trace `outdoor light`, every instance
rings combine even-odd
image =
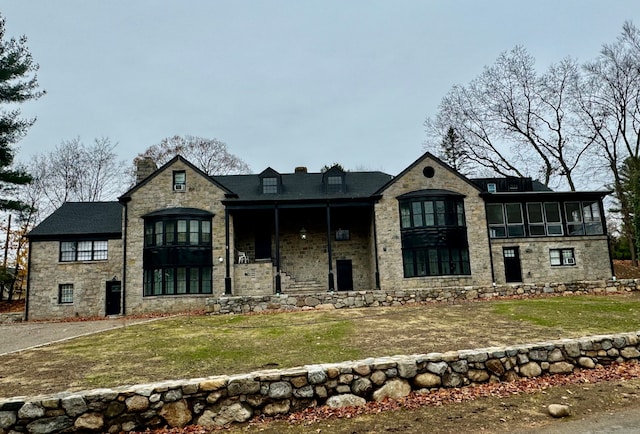
[[[307,232],[305,228],[303,226],[300,231],[300,237],[302,240],[306,240],[307,234]]]
[[[218,259],[221,264],[224,260],[223,257],[219,257]]]

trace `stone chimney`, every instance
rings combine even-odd
[[[307,167],[301,166],[299,166],[295,168],[295,174],[306,174],[307,172]]]
[[[144,157],[142,158],[137,158],[135,162],[136,168],[136,184],[138,184],[149,176],[158,169],[153,159],[149,157]]]

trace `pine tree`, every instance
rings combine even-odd
[[[24,137],[36,118],[22,118],[20,110],[16,106],[27,101],[41,97],[45,92],[39,89],[36,72],[39,68],[38,64],[34,62],[28,49],[26,36],[15,38],[5,39],[5,20],[0,14],[0,196],[0,210],[21,211],[28,206],[15,198],[15,187],[30,182],[31,178],[25,171],[13,169],[14,153],[13,145]]]

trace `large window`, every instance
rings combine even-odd
[[[168,267],[149,269],[144,270],[144,296],[165,295],[200,294],[212,294],[212,275],[210,266],[204,267]]]
[[[570,235],[598,235],[603,233],[603,228],[600,211],[599,203],[595,201],[585,201],[581,202],[567,202],[565,205],[567,224],[567,233]]]
[[[177,208],[155,212],[145,216],[145,236],[143,256],[144,282],[144,296],[170,295],[212,294],[212,214],[206,211],[190,208]]]
[[[560,204],[556,202],[548,202],[544,203],[526,203],[529,226],[529,232],[531,236],[552,236],[563,235],[562,223],[560,209]]]
[[[468,249],[464,248],[432,247],[403,249],[404,277],[432,276],[451,275],[470,275],[470,269]]]
[[[211,245],[211,221],[191,218],[180,218],[178,219],[167,219],[155,221],[149,221],[145,223],[145,247],[156,246],[179,245]]]
[[[464,227],[465,223],[464,208],[462,199],[438,199],[425,198],[423,199],[413,199],[400,202],[401,224],[402,229],[429,227],[454,226]]]
[[[522,208],[520,203],[509,203],[505,204],[487,204],[487,215],[491,237],[493,238],[516,237],[521,237],[525,235],[524,222],[523,217]]]
[[[59,257],[61,262],[88,261],[108,260],[108,241],[104,240],[99,241],[64,241],[60,242],[60,253]]]
[[[551,236],[557,236],[602,235],[604,231],[599,202],[595,201],[570,201],[568,202],[536,202],[514,203],[486,203],[486,209],[487,219],[491,238]]]
[[[424,190],[419,192],[413,192],[399,198],[404,274],[407,278],[416,277],[457,275],[467,275],[471,274],[469,257],[463,196],[456,193],[442,190]]]

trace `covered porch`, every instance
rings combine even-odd
[[[329,291],[371,290],[379,288],[378,270],[373,213],[373,204],[369,202],[356,203],[325,202],[318,203],[295,204],[287,203],[233,205],[228,207],[226,212],[228,251],[225,295],[265,295],[284,293],[290,294]]]

